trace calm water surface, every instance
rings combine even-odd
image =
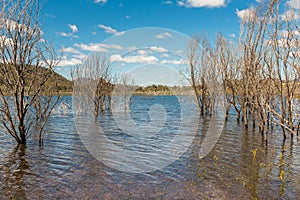
[[[269,145],[265,147],[260,135],[251,129],[245,131],[241,125],[236,123],[234,115],[226,124],[221,136],[212,151],[203,159],[198,159],[198,152],[209,125],[209,118],[198,119],[198,131],[188,151],[172,164],[162,169],[142,174],[125,173],[108,167],[93,157],[86,149],[76,131],[71,110],[64,110],[58,108],[48,124],[43,147],[38,146],[36,135],[32,134],[26,147],[18,145],[0,130],[0,199],[150,199],[256,199],[300,199],[300,146],[296,139],[283,142],[280,133],[275,131],[269,133]],[[154,103],[163,104],[168,112],[167,120],[172,121],[165,130],[172,138],[172,131],[177,131],[180,118],[178,114],[178,103],[175,97],[133,97],[132,112],[137,112],[131,117],[141,124],[148,124],[150,119],[146,109]],[[117,141],[126,141],[128,136],[117,131],[110,120],[104,120],[101,125],[107,130],[114,130],[114,134],[109,135],[110,139]],[[64,101],[71,105],[71,97],[64,97]],[[110,119],[111,115],[107,114],[101,118]],[[142,142],[135,146],[143,149]]]

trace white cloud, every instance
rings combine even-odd
[[[185,6],[185,3],[182,1],[177,1],[178,6]]]
[[[129,51],[133,51],[137,49],[137,47],[135,46],[131,46],[127,48]]]
[[[166,32],[159,34],[155,36],[157,39],[162,39],[173,38],[173,37],[170,33]]]
[[[150,50],[155,52],[164,53],[168,52],[168,50],[162,47],[153,46],[149,48]]]
[[[65,47],[67,48],[63,47],[60,49],[61,52],[66,53],[76,54],[80,54],[80,51],[77,50],[72,47]]]
[[[168,1],[161,2],[163,3],[161,4],[172,5],[172,1],[168,0]]]
[[[130,19],[131,17],[128,15],[125,16],[126,19]]]
[[[74,46],[82,49],[83,50],[87,51],[100,52],[108,52],[108,50],[101,45],[101,42],[100,44],[98,43],[83,44],[79,44],[75,43]]]
[[[82,49],[83,50],[87,51],[102,52],[109,52],[109,49],[122,50],[123,50],[123,47],[119,45],[113,44],[94,43],[86,44],[82,44],[84,43],[79,44],[75,43],[74,46]]]
[[[226,2],[225,0],[186,0],[184,1],[177,1],[177,3],[179,6],[192,7],[200,8],[201,7],[220,7],[225,6]]]
[[[76,25],[69,24],[68,27],[70,28],[72,32],[70,33],[62,32],[56,33],[59,34],[60,36],[67,37],[78,38],[78,36],[73,33],[79,32],[78,31],[78,29]]]
[[[72,56],[75,58],[77,58],[82,60],[87,58],[89,56],[85,54],[80,53],[82,54],[76,54]]]
[[[139,50],[138,49],[137,54],[143,55],[146,55],[148,53],[147,50],[141,50],[143,49]]]
[[[68,59],[66,57],[62,57],[58,64],[57,65],[57,66],[62,67],[69,66],[73,66],[82,64],[82,61],[83,60],[74,58]]]
[[[78,32],[78,27],[75,25],[69,24],[68,26],[72,31],[74,33]]]
[[[22,32],[25,31],[29,34],[38,34],[42,35],[43,33],[44,32],[40,29],[33,29],[29,26],[27,26],[26,22],[21,22],[19,23],[13,20],[7,19],[2,17],[1,19],[0,17],[0,28],[4,28],[4,27],[8,30],[16,30],[21,31],[22,28]]]
[[[98,24],[98,27],[104,29],[105,32],[111,34],[119,36],[123,35],[125,32],[124,31],[120,32],[115,29],[111,28],[113,27],[102,25],[104,24],[100,24],[99,26]]]
[[[184,51],[182,50],[176,50],[175,52],[179,54],[179,55],[183,55],[184,53]]]
[[[131,63],[135,63],[150,64],[154,64],[158,62],[158,59],[156,57],[152,56],[147,56],[143,55],[133,56],[122,57],[122,56],[118,54],[115,54],[110,56],[110,61],[113,62],[118,62]]]
[[[74,33],[69,33],[62,32],[58,33],[58,34],[64,37],[67,37],[78,38],[78,36],[73,34]]]
[[[289,21],[296,20],[300,18],[300,16],[298,12],[295,12],[295,10],[288,10],[286,11],[280,16],[282,20]]]
[[[96,3],[104,4],[108,1],[106,0],[94,0],[94,3]]]
[[[255,9],[252,7],[244,10],[238,10],[237,8],[236,13],[238,17],[239,17],[241,21],[247,21],[255,19],[256,14],[255,13]]]
[[[168,54],[162,54],[161,57],[166,58],[171,56]]]
[[[230,37],[235,38],[237,36],[233,33],[227,35]]]
[[[174,60],[167,60],[165,59],[163,60],[159,63],[164,64],[168,64],[179,65],[183,65],[188,63],[188,61],[184,59]]]

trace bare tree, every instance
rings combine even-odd
[[[286,130],[290,132],[292,138],[295,133],[294,129],[299,122],[299,118],[294,114],[300,110],[295,105],[295,95],[297,91],[299,76],[298,72],[299,68],[299,46],[300,42],[299,37],[300,32],[296,15],[290,7],[286,9],[290,12],[286,12],[282,15],[280,11],[281,6],[280,1],[274,1],[272,9],[272,14],[270,18],[270,31],[268,32],[269,38],[269,47],[267,56],[266,57],[266,62],[269,67],[271,72],[269,75],[273,81],[274,87],[278,96],[275,106],[269,106],[269,110],[273,115],[274,121],[278,123],[282,127],[283,137],[286,138]],[[276,105],[279,104],[279,109]]]
[[[236,46],[233,46],[230,41],[224,38],[222,34],[218,34],[217,37],[215,51],[215,55],[216,65],[218,69],[223,85],[226,99],[228,104],[227,104],[225,116],[226,120],[228,119],[228,115],[231,105],[235,110],[237,114],[237,120],[240,121],[240,115],[241,111],[240,100],[241,95],[240,94],[241,88],[238,80],[240,80],[240,63],[241,59],[238,53]]]
[[[122,111],[126,113],[126,112],[130,111],[130,106],[132,93],[134,92],[136,87],[134,87],[134,81],[130,74],[126,73],[122,73],[115,76],[114,81],[114,85],[115,85],[114,89],[113,98],[113,104],[114,110],[119,112]]]
[[[110,109],[111,105],[111,97],[114,85],[111,83],[110,62],[106,57],[98,55],[92,54],[84,60],[82,64],[73,68],[71,72],[71,76],[74,82],[74,87],[77,91],[74,91],[74,95],[79,98],[79,97],[86,96],[86,99],[79,102],[86,104],[81,106],[80,113],[85,113],[88,111],[93,113],[95,117],[98,117],[99,113],[103,112]]]
[[[56,87],[55,83],[51,85],[48,81],[54,72],[53,70],[56,63],[56,56],[51,44],[50,44],[42,38],[42,32],[40,28],[39,17],[41,9],[39,1],[31,0],[17,1],[9,0],[5,1],[1,1],[0,22],[0,81],[1,79],[0,94],[1,101],[0,108],[0,121],[5,129],[19,144],[26,144],[26,139],[32,128],[38,121],[40,124],[39,132],[41,133],[48,118],[53,108],[56,104],[58,100],[58,96],[52,96],[52,93],[56,91]]]
[[[194,36],[190,41],[188,45],[187,55],[189,68],[189,75],[187,75],[187,78],[190,83],[195,95],[196,102],[199,111],[202,116],[211,112],[214,104],[214,99],[212,95],[213,87],[209,88],[209,84],[208,83],[212,84],[214,79],[216,78],[216,67],[215,69],[216,64],[213,58],[213,51],[210,44],[208,40],[205,36]]]

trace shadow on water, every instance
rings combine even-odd
[[[297,199],[300,195],[300,145],[291,139],[282,140],[280,132],[273,131],[268,134],[268,146],[265,146],[264,141],[256,130],[249,129],[245,130],[241,124],[236,123],[235,117],[231,117],[225,125],[218,141],[210,153],[202,159],[197,156],[209,126],[210,118],[198,118],[198,125],[192,127],[198,131],[189,149],[173,163],[159,170],[142,174],[126,173],[108,167],[97,160],[87,151],[76,132],[72,115],[56,115],[50,119],[45,136],[44,146],[40,148],[34,134],[30,136],[27,147],[13,144],[4,133],[0,131],[0,199],[112,199],[242,199]],[[115,140],[128,139],[126,134],[111,134],[110,138]],[[109,127],[112,123],[103,124],[108,129],[114,130],[114,127]],[[148,101],[143,99],[138,102]],[[112,116],[102,116],[108,118]]]

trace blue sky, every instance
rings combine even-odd
[[[43,7],[43,11],[42,28],[46,39],[50,40],[61,57],[61,61],[56,71],[69,78],[69,68],[77,64],[81,63],[83,58],[93,52],[108,54],[109,59],[113,55],[117,64],[114,71],[127,72],[121,67],[129,65],[132,67],[136,64],[133,58],[143,60],[143,56],[146,56],[145,63],[140,62],[137,64],[155,64],[160,63],[176,65],[175,58],[163,54],[165,49],[170,50],[169,44],[178,43],[176,35],[184,34],[188,37],[198,34],[205,33],[213,43],[216,33],[221,32],[227,38],[234,40],[238,37],[239,33],[240,19],[248,10],[252,6],[258,4],[261,0],[169,0],[48,0]],[[132,33],[130,37],[125,40],[125,36],[128,30],[139,28],[138,32],[144,27],[158,27],[158,32],[153,31],[153,36],[145,36]],[[146,53],[137,50],[146,46],[151,47],[154,53],[160,53],[160,55]],[[117,57],[116,55],[121,55],[133,49],[135,52],[129,54],[130,58],[126,59],[126,56]],[[172,52],[177,51],[184,51],[185,44],[179,44],[182,46],[177,49],[172,49]],[[138,45],[133,43],[142,43],[147,40],[148,44]],[[156,38],[157,42],[148,39],[150,38]],[[166,46],[163,46],[162,42],[166,42]],[[148,29],[146,29],[142,32],[146,33]],[[180,58],[177,55],[177,62]]]

